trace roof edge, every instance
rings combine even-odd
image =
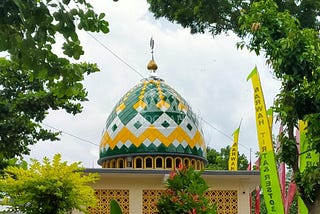
[[[153,174],[151,175],[158,174],[171,174],[169,173],[173,170],[157,170],[137,169],[128,169],[123,168],[119,169],[115,168],[85,168],[84,172],[86,173],[90,173],[111,174]],[[204,170],[202,175],[208,175],[223,176],[228,175],[232,176],[243,175],[260,175],[260,171],[253,171],[241,170],[237,171],[219,170]]]

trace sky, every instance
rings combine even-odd
[[[88,101],[83,104],[83,112],[74,116],[68,114],[64,111],[51,111],[44,122],[45,128],[63,131],[59,141],[51,142],[40,142],[30,147],[31,151],[29,157],[41,160],[44,156],[52,158],[54,154],[60,153],[63,159],[69,162],[82,162],[83,167],[98,167],[97,162],[99,155],[99,145],[107,117],[115,105],[123,95],[148,74],[146,66],[151,58],[151,50],[149,44],[151,35],[155,41],[154,52],[154,57],[158,67],[157,74],[186,99],[201,122],[205,140],[208,146],[217,150],[232,144],[232,134],[242,119],[239,138],[239,152],[246,155],[249,160],[251,151],[252,161],[256,160],[255,153],[258,149],[254,111],[252,83],[245,79],[256,65],[259,71],[267,108],[271,106],[280,87],[280,82],[273,77],[271,68],[266,66],[264,56],[258,56],[245,50],[238,50],[235,44],[241,40],[231,33],[214,37],[209,34],[198,34],[192,35],[189,30],[163,19],[155,19],[148,9],[148,5],[145,0],[137,0],[133,1],[123,0],[116,2],[111,0],[97,1],[91,0],[90,2],[97,12],[104,12],[109,23],[110,32],[107,34],[79,32],[80,39],[84,48],[85,54],[80,60],[97,64],[101,71],[87,76],[83,82],[88,92]]]

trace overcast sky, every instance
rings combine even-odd
[[[31,147],[31,158],[41,159],[45,156],[52,158],[55,153],[61,153],[63,159],[71,162],[81,161],[85,167],[98,167],[96,162],[98,158],[99,145],[106,119],[114,106],[122,96],[142,79],[138,72],[143,76],[148,76],[146,66],[151,57],[149,43],[151,35],[155,42],[154,55],[158,68],[157,72],[162,79],[184,97],[197,115],[202,124],[205,140],[208,146],[218,149],[232,144],[232,133],[238,126],[242,117],[239,141],[239,152],[245,154],[249,159],[249,150],[252,149],[252,160],[254,160],[254,153],[258,150],[253,101],[253,92],[251,82],[246,82],[246,78],[256,64],[259,70],[267,108],[271,105],[280,87],[280,82],[272,77],[271,70],[265,64],[265,59],[245,50],[236,50],[236,44],[240,39],[231,34],[218,36],[214,38],[208,34],[201,34],[191,35],[189,29],[184,29],[180,26],[161,19],[156,20],[148,10],[148,5],[145,0],[121,0],[115,3],[111,0],[97,1],[90,1],[98,12],[104,12],[110,26],[110,31],[107,35],[80,33],[80,37],[86,54],[80,60],[97,63],[101,71],[86,77],[84,83],[88,93],[89,101],[83,104],[84,108],[82,113],[75,116],[69,115],[63,111],[51,112],[44,123],[49,126],[64,132],[59,142],[41,142]],[[122,59],[125,64],[112,54],[110,50]],[[99,44],[96,39],[104,45]]]

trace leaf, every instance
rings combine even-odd
[[[110,206],[110,213],[113,214],[122,214],[122,212],[121,208],[115,199],[111,199]]]
[[[100,13],[98,18],[101,20],[102,19],[105,17],[105,13]]]

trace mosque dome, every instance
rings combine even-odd
[[[149,77],[144,79],[125,94],[116,105],[110,114],[106,121],[105,127],[100,146],[100,157],[97,163],[104,168],[125,168],[148,169],[172,169],[182,163],[186,165],[192,166],[197,169],[203,169],[206,162],[206,148],[201,128],[198,119],[184,98],[155,74],[157,66],[153,60],[148,65],[148,69],[151,70]]]

